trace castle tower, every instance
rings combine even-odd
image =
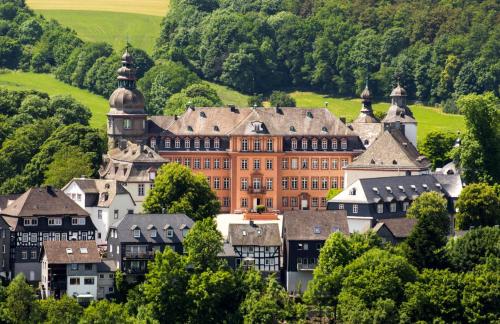
[[[373,113],[371,101],[372,97],[371,93],[368,87],[368,83],[367,83],[364,90],[361,92],[362,106],[360,112],[360,113],[354,123],[378,123],[379,121],[374,115]]]
[[[111,95],[109,99],[110,110],[107,115],[108,119],[107,131],[108,139],[108,147],[111,149],[117,146],[120,140],[128,140],[138,144],[144,141],[146,133],[146,123],[147,115],[145,112],[145,102],[142,93],[136,89],[136,78],[135,74],[136,70],[133,65],[133,59],[127,48],[121,59],[122,65],[117,72],[118,87]]]
[[[405,89],[398,82],[397,86],[393,89],[390,95],[391,97],[391,105],[388,110],[386,117],[382,121],[384,128],[400,128],[404,133],[407,139],[416,147],[417,145],[417,122],[414,118],[413,114],[410,109],[406,104],[406,98],[407,94]]]

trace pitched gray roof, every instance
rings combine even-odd
[[[229,224],[228,239],[230,244],[234,246],[281,246],[281,241],[278,224]]]
[[[194,221],[184,214],[127,214],[124,218],[110,226],[110,229],[117,229],[118,239],[122,242],[139,242],[162,243],[167,243],[169,244],[182,242],[184,238],[182,234],[182,229],[186,227],[189,229],[194,225]],[[139,238],[133,237],[133,229],[140,229],[141,235]],[[167,228],[172,228],[174,232],[173,237],[167,237]],[[151,233],[154,228],[157,232],[157,237],[151,237]]]
[[[215,136],[240,135],[255,135],[252,123],[259,122],[263,123],[264,134],[291,136],[307,135],[312,136],[333,135],[356,136],[346,125],[325,108],[310,109],[290,107],[276,108],[241,108],[215,107],[197,107],[193,109],[188,109],[176,119],[169,116],[156,116],[150,119],[150,124],[155,132],[159,132],[159,128],[164,129],[161,133],[166,135],[171,134],[182,136],[196,135]]]
[[[77,184],[80,189],[87,194],[93,194],[98,195],[97,199],[94,203],[99,207],[109,207],[116,196],[117,195],[121,195],[123,194],[128,195],[132,198],[129,193],[119,182],[115,180],[99,179],[75,178],[62,188],[63,191],[73,183]]]
[[[463,185],[462,180],[459,174],[444,174],[434,173],[433,175],[436,179],[443,187],[451,197],[457,199],[460,194],[463,188]]]
[[[385,225],[394,236],[396,238],[407,238],[417,223],[417,219],[414,219],[402,217],[402,218],[383,219],[373,228],[376,233],[380,228],[380,227]]]
[[[419,154],[417,150],[399,129],[386,130],[370,145],[368,149],[359,156],[344,169],[363,169],[367,168],[372,169],[383,169],[424,170],[429,169],[430,163],[426,157]]]
[[[39,188],[31,188],[0,212],[1,215],[19,217],[42,216],[68,215],[85,216],[89,216],[89,214],[65,194],[62,190],[51,187],[41,187]]]
[[[292,211],[284,211],[283,230],[284,236],[288,240],[326,240],[330,234],[338,231],[345,234],[349,234],[349,230],[347,220],[347,214],[345,210],[335,210],[337,211],[325,210],[318,211],[310,210],[296,210]]]

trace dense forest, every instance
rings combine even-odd
[[[228,85],[246,93],[264,93],[277,88],[310,88],[341,96],[353,96],[359,93],[368,79],[376,96],[386,98],[397,78],[406,87],[411,98],[430,103],[439,103],[462,94],[494,91],[498,96],[500,75],[500,24],[499,5],[497,1],[451,0],[387,1],[297,0],[173,0],[169,12],[163,22],[162,34],[157,43],[156,57],[169,59],[183,63],[203,78]]]

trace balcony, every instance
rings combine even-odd
[[[131,259],[152,259],[154,256],[154,251],[148,251],[138,252],[126,251],[125,254],[124,260]]]
[[[315,269],[316,265],[317,264],[309,264],[297,263],[297,270],[300,271],[313,271]]]
[[[252,194],[264,194],[266,193],[266,189],[262,187],[258,188],[253,187],[249,187],[248,190],[249,193]]]

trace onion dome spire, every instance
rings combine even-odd
[[[133,59],[131,55],[128,51],[128,45],[125,51],[121,58],[122,67],[117,70],[118,76],[117,78],[119,87],[129,89],[136,89],[136,70],[133,64]]]
[[[371,103],[372,96],[370,91],[368,87],[368,82],[367,80],[365,87],[360,96],[362,100],[362,105],[360,113],[358,117],[354,122],[357,123],[378,123],[378,119],[374,116]]]

